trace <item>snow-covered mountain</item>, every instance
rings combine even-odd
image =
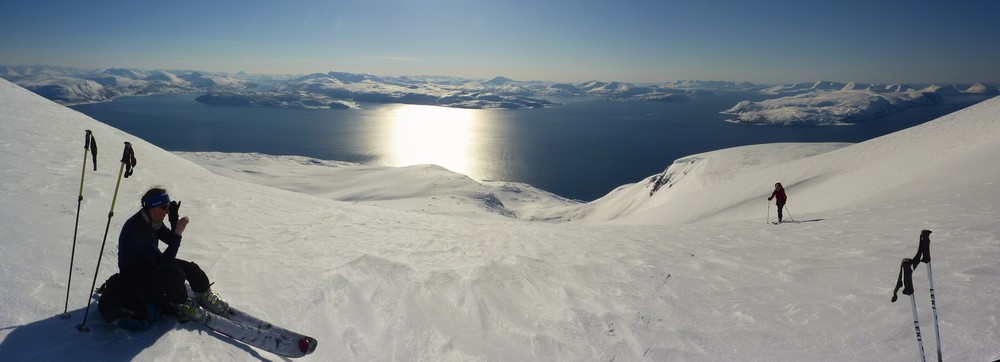
[[[988,85],[981,83],[976,83],[969,87],[964,90],[965,93],[984,93],[989,94],[1000,93],[1000,87],[993,85]]]
[[[293,78],[259,78],[240,73],[234,76],[191,71],[149,71],[117,68],[89,71],[57,67],[16,67],[4,66],[1,72],[20,85],[64,105],[107,101],[120,96],[183,92],[206,92],[198,101],[210,104],[263,107],[348,109],[359,107],[359,102],[416,104],[468,108],[534,108],[552,105],[544,96],[598,96],[617,101],[683,102],[695,97],[712,96],[714,91],[748,91],[758,89],[753,84],[715,81],[680,81],[658,84],[638,85],[620,82],[588,81],[577,85],[537,81],[523,82],[500,76],[481,81],[472,81],[451,77],[389,77],[339,72],[319,73]],[[725,112],[736,115],[732,122],[775,125],[820,125],[843,124],[874,118],[912,106],[937,102],[934,96],[964,93],[990,94],[997,88],[979,83],[963,91],[954,86],[929,86],[916,93],[907,85],[883,85],[818,81],[770,87],[762,90],[765,94],[786,95],[782,98],[760,102],[741,102]],[[256,81],[261,81],[269,85],[261,88]]]
[[[845,83],[829,81],[817,81],[810,83],[795,83],[772,86],[761,90],[762,93],[786,96],[818,91],[831,91],[840,90],[844,91],[855,90],[868,90],[878,92],[905,92],[918,89],[906,84],[876,84],[853,82]],[[999,93],[997,86],[993,86],[982,83],[976,83],[976,84],[963,86],[955,84],[944,85],[930,84],[918,90],[927,93],[947,94],[970,93]]]
[[[331,73],[327,75],[313,75],[282,86],[275,93],[292,96],[301,95],[325,98],[332,101],[415,104],[465,108],[503,108],[507,109],[528,108],[537,108],[552,104],[549,100],[531,97],[530,93],[505,81],[480,82],[460,84],[429,82],[425,79],[408,77],[377,77],[368,75],[350,76],[340,73]]]
[[[254,87],[251,81],[237,79],[233,76],[192,71],[170,70],[160,70],[150,71],[120,68],[113,68],[94,70],[85,70],[63,67],[35,66],[0,66],[0,76],[49,99],[65,105],[104,102],[123,96],[206,91],[241,91]]]
[[[621,94],[626,95],[638,93],[648,93],[650,89],[633,85],[628,83],[618,82],[603,82],[594,80],[579,85],[579,88],[585,92],[591,94],[605,95],[614,94]]]
[[[724,112],[736,115],[732,122],[774,125],[831,125],[871,119],[909,107],[937,102],[941,95],[998,93],[998,87],[979,83],[967,87],[930,85],[917,92],[910,85],[898,84],[887,85],[825,81],[779,85],[765,88],[746,82],[686,80],[654,84],[637,84],[593,80],[575,85],[542,81],[518,81],[501,76],[485,80],[471,80],[453,77],[415,76],[394,77],[340,72],[317,73],[303,76],[265,76],[240,73],[232,75],[193,71],[159,70],[150,71],[118,68],[89,71],[63,67],[35,66],[0,66],[0,75],[42,96],[65,105],[108,101],[120,96],[186,92],[205,92],[196,100],[209,104],[262,107],[358,109],[360,102],[414,104],[477,109],[490,108],[516,109],[544,107],[554,105],[546,96],[596,96],[615,101],[638,102],[683,102],[695,97],[713,96],[714,92],[739,91],[756,91],[782,97],[764,102],[741,102]]]
[[[904,109],[916,106],[938,103],[940,99],[939,93],[911,91],[901,92],[877,92],[869,88],[862,90],[817,90],[805,93],[757,102],[743,101],[721,113],[736,115],[730,122],[763,125],[848,125],[858,121],[869,120]]]
[[[453,77],[429,76],[384,76],[338,72],[319,73],[292,77],[271,77],[241,73],[232,75],[190,71],[158,70],[152,71],[116,68],[90,71],[62,67],[0,66],[0,76],[65,105],[107,101],[120,96],[183,92],[206,92],[198,101],[213,104],[271,107],[314,108],[353,108],[360,102],[417,104],[465,108],[537,108],[554,104],[546,96],[599,96],[621,101],[679,101],[691,96],[710,96],[713,90],[754,90],[753,84],[742,82],[698,81],[682,81],[650,85],[636,85],[628,83],[592,81],[574,85],[542,81],[519,81],[500,76],[485,80],[472,80]]]
[[[514,81],[506,77],[498,76],[484,82],[483,83],[484,85],[501,86]]]
[[[15,66],[5,65],[0,65],[0,76],[8,79],[13,78],[42,74],[74,76],[84,75],[86,72],[76,68],[68,67],[41,65],[36,65],[32,66],[26,65]]]
[[[778,85],[763,89],[761,93],[777,95],[781,97],[758,102],[744,101],[721,113],[736,115],[730,122],[761,125],[847,125],[859,121],[870,120],[911,107],[941,102],[943,96],[951,96],[963,94],[978,94],[987,95],[1000,93],[997,87],[979,83],[965,87],[957,85],[929,85],[919,90],[907,84],[873,84],[853,82],[845,83],[826,81],[819,81],[812,83],[798,83]]]
[[[44,97],[67,105],[98,102],[109,100],[115,96],[115,91],[102,85],[99,81],[84,79],[56,74],[41,73],[17,78],[20,86],[30,90]]]
[[[113,329],[90,307],[90,334],[77,333],[106,226],[111,230],[97,280],[102,281],[116,270],[116,237],[123,221],[138,209],[138,197],[152,185],[166,186],[191,220],[178,256],[201,264],[230,303],[281,325],[319,338],[318,350],[302,360],[489,360],[556,361],[605,360],[712,361],[725,360],[910,361],[917,358],[912,317],[908,301],[889,303],[901,259],[914,254],[920,229],[931,229],[940,334],[945,360],[997,360],[1000,323],[989,315],[1000,308],[999,209],[1000,97],[922,125],[858,144],[774,144],[722,150],[682,158],[659,174],[620,188],[590,204],[573,203],[517,184],[481,184],[438,167],[385,168],[306,159],[255,155],[193,154],[176,155],[0,80],[0,200],[0,271],[0,357],[6,360],[239,360],[276,358],[192,325],[163,320],[144,334]],[[915,271],[918,312],[928,353],[935,349],[924,267]],[[774,207],[765,199],[775,181],[783,182],[789,194],[788,224],[772,225]],[[100,145],[98,171],[87,168],[81,185],[81,143],[85,128],[93,131]],[[120,148],[125,140],[133,144],[139,164],[130,178],[118,179]],[[83,195],[74,268],[69,270],[73,225],[81,186]],[[73,319],[62,320],[68,275],[72,275],[68,306]]]

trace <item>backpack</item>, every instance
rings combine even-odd
[[[163,307],[163,301],[142,291],[141,287],[129,282],[122,274],[115,273],[98,290],[99,295],[98,308],[100,313],[106,322],[127,330],[136,331],[148,330],[162,315]]]

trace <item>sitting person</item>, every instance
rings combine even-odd
[[[188,216],[178,218],[180,202],[172,201],[164,188],[154,187],[146,192],[141,200],[142,208],[124,223],[120,233],[118,249],[118,260],[119,272],[129,284],[141,289],[144,293],[163,300],[172,306],[174,312],[180,320],[203,322],[206,315],[203,306],[216,313],[223,314],[229,310],[228,304],[216,293],[211,290],[211,284],[205,272],[196,264],[176,257],[181,244],[182,236],[189,222]],[[189,283],[196,297],[192,299],[188,298],[185,282]],[[168,246],[162,252],[158,246],[159,241],[163,241]],[[163,221],[169,214],[171,227],[167,227]]]

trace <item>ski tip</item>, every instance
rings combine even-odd
[[[315,350],[317,346],[318,342],[317,340],[311,337],[302,337],[299,341],[298,345],[301,352],[305,355],[311,354]]]

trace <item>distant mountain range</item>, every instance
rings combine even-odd
[[[948,85],[929,85],[919,88],[906,84],[878,84],[858,83],[854,82],[846,83],[827,81],[819,81],[810,83],[801,83],[785,84],[762,89],[761,92],[771,94],[781,95],[800,94],[818,90],[835,90],[839,91],[856,90],[868,90],[878,92],[896,92],[917,91],[925,93],[946,94],[972,93],[981,94],[987,94],[1000,93],[997,85],[987,85],[983,83],[976,83],[970,86],[962,86],[954,84]]]
[[[192,70],[146,70],[119,68],[91,70],[54,66],[0,66],[0,76],[44,97],[65,105],[106,102],[118,97],[170,93],[203,93],[195,100],[208,104],[257,107],[358,109],[361,103],[397,103],[477,109],[512,109],[545,107],[556,103],[546,98],[565,96],[593,96],[615,101],[685,102],[695,97],[707,97],[719,92],[759,92],[776,98],[761,102],[743,101],[723,113],[736,115],[731,122],[780,125],[833,125],[874,118],[909,107],[939,102],[942,95],[961,94],[998,94],[998,86],[981,83],[970,85],[929,85],[919,88],[905,84],[844,83],[828,81],[774,85],[761,85],[745,82],[687,80],[670,82],[642,84],[593,80],[576,84],[541,81],[518,81],[499,76],[485,81],[443,76],[384,76],[338,72],[285,76],[217,73]]]
[[[226,90],[231,91],[243,91],[253,88],[254,84],[251,80],[223,74],[215,74],[196,71],[178,71],[156,70],[152,71],[117,68],[87,71],[74,68],[46,66],[0,66],[0,76],[44,97],[65,105],[104,102],[123,96]]]
[[[827,81],[778,85],[762,89],[760,93],[771,94],[781,97],[757,102],[743,101],[721,113],[734,115],[730,122],[746,124],[765,125],[849,125],[859,121],[867,121],[911,107],[938,103],[946,96],[965,94],[990,95],[999,93],[998,87],[979,83],[970,86],[948,85],[929,85],[919,88],[905,84],[889,84],[843,83]]]
[[[697,96],[710,96],[715,91],[737,90],[743,91],[763,88],[748,82],[684,81],[644,85],[616,82],[592,81],[576,84],[536,81],[517,81],[500,76],[485,80],[473,80],[454,77],[420,76],[403,76],[395,77],[337,72],[284,77],[206,72],[190,70],[147,70],[116,68],[92,70],[53,66],[0,66],[0,76],[49,99],[65,105],[104,102],[123,96],[169,93],[205,93],[198,100],[205,103],[247,106],[312,108],[354,108],[360,102],[417,104],[467,108],[535,108],[553,104],[544,97],[591,95],[622,101],[681,101]]]
[[[767,125],[849,125],[855,122],[869,120],[915,106],[939,103],[942,97],[940,94],[910,90],[901,92],[893,91],[878,91],[870,89],[854,89],[838,90],[815,91],[756,102],[742,101],[730,109],[721,113],[735,115],[729,122],[746,124]]]

